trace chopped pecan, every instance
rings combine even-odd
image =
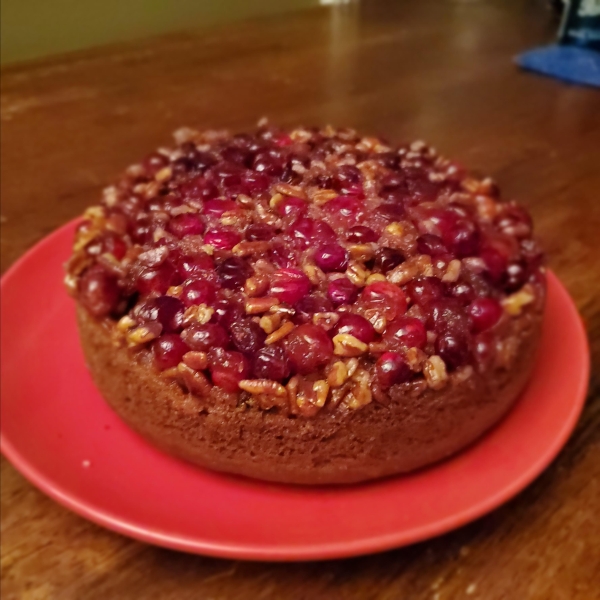
[[[204,374],[195,370],[186,364],[182,362],[177,365],[177,368],[185,386],[189,392],[202,397],[209,397],[212,388],[212,385]]]
[[[265,345],[270,345],[279,341],[287,336],[296,326],[290,321],[285,321],[277,330],[268,335],[265,341]]]
[[[423,369],[425,379],[429,387],[435,390],[442,389],[447,384],[448,376],[445,363],[438,355],[433,355],[426,360]]]
[[[368,349],[368,345],[357,338],[349,334],[338,334],[333,337],[334,351],[335,355],[346,357],[355,357],[365,353]]]
[[[281,398],[287,398],[288,394],[285,387],[279,383],[275,381],[267,379],[252,379],[250,380],[241,380],[238,385],[241,389],[251,394],[256,395],[261,394],[277,396]]]
[[[333,363],[329,369],[327,376],[327,380],[329,384],[332,388],[336,388],[340,387],[347,381],[348,377],[348,371],[346,365],[342,361],[338,361]]]
[[[182,362],[191,368],[197,371],[202,371],[208,368],[208,357],[207,353],[198,351],[190,351],[183,355]]]
[[[250,298],[246,300],[245,306],[245,310],[247,314],[258,314],[266,312],[273,307],[279,305],[279,300],[274,297],[263,297],[259,298]]]

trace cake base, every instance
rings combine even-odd
[[[93,378],[103,397],[126,423],[155,445],[172,454],[206,468],[270,481],[299,484],[347,484],[410,471],[444,459],[470,444],[501,419],[518,397],[530,377],[541,327],[542,313],[530,312],[512,321],[511,330],[517,332],[518,345],[509,364],[483,375],[475,372],[463,382],[452,378],[446,387],[437,391],[418,384],[405,384],[392,387],[388,406],[375,402],[355,411],[321,411],[310,419],[238,403],[238,394],[227,393],[214,386],[209,398],[201,398],[186,392],[175,382],[164,378],[153,367],[148,353],[133,354],[126,348],[114,345],[112,333],[114,323],[109,320],[96,320],[79,306],[78,321],[84,353]]]

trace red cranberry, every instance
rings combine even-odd
[[[315,313],[324,312],[329,312],[333,310],[333,307],[330,300],[318,294],[304,296],[300,301],[295,304],[295,306],[297,321],[302,322],[312,322],[312,318]]]
[[[386,328],[383,338],[387,342],[388,346],[394,349],[409,348],[415,347],[423,349],[427,341],[425,326],[419,319],[403,316],[394,321]]]
[[[470,304],[474,300],[476,296],[475,291],[471,285],[461,282],[459,282],[450,287],[450,292],[451,296],[455,298],[465,305]]]
[[[168,333],[162,335],[152,343],[152,347],[155,363],[159,369],[164,370],[171,368],[176,367],[182,359],[184,354],[189,351],[188,347],[178,334]]]
[[[512,292],[519,290],[526,282],[528,275],[527,270],[523,264],[515,261],[508,264],[504,284],[505,291]]]
[[[265,333],[259,325],[250,319],[244,319],[233,322],[230,327],[230,332],[233,343],[237,350],[246,354],[255,354],[263,347],[266,337]]]
[[[472,221],[464,220],[460,220],[452,227],[442,235],[443,242],[460,258],[477,255],[480,243],[480,235],[476,224]]]
[[[245,235],[246,240],[251,241],[265,241],[270,240],[276,235],[276,230],[272,226],[265,224],[260,223],[250,225],[246,228]]]
[[[223,160],[243,166],[250,166],[252,159],[252,154],[245,150],[241,148],[231,147],[227,147],[221,152]]]
[[[129,233],[134,243],[142,245],[150,243],[153,241],[153,226],[149,219],[144,217],[137,220],[130,225]]]
[[[216,290],[215,286],[210,282],[203,280],[192,280],[184,282],[181,298],[186,307],[194,305],[204,304],[208,305],[212,304],[215,298]]]
[[[347,267],[348,261],[347,252],[338,244],[326,244],[317,249],[314,255],[315,264],[325,272],[342,271]]]
[[[411,371],[404,359],[400,354],[393,352],[385,352],[378,359],[375,367],[378,381],[382,388],[387,389],[396,384],[403,383],[409,380],[411,376]]]
[[[235,201],[231,200],[219,199],[212,199],[204,203],[203,213],[211,217],[220,218],[225,212],[237,210],[237,205]]]
[[[296,327],[285,339],[284,343],[287,354],[295,371],[301,374],[309,374],[329,362],[333,354],[333,343],[327,334],[321,327],[308,323]]]
[[[360,289],[345,277],[343,277],[331,281],[328,286],[327,294],[332,303],[336,306],[352,304],[358,296]]]
[[[174,217],[168,222],[167,227],[168,231],[172,233],[179,238],[182,238],[188,235],[200,235],[204,232],[205,228],[204,224],[196,214],[184,213]]]
[[[320,244],[332,243],[336,241],[336,235],[332,228],[326,223],[320,220],[316,221],[315,220],[303,217],[294,222],[290,227],[288,231],[292,238],[297,241],[303,249],[314,243],[322,243]]]
[[[384,192],[384,198],[381,204],[376,209],[377,212],[382,214],[389,219],[400,219],[405,215],[404,194],[403,192],[396,191]]]
[[[377,241],[379,237],[376,232],[372,229],[368,227],[359,225],[353,227],[348,230],[347,239],[349,242],[361,244],[369,243]]]
[[[362,183],[362,175],[360,170],[356,167],[352,165],[344,165],[339,168],[333,183],[333,186],[335,190],[343,194],[354,195],[358,197],[363,197],[364,193]]]
[[[259,379],[269,379],[281,382],[291,375],[291,371],[288,358],[283,348],[272,345],[263,348],[257,352],[254,358],[253,365],[253,376]]]
[[[525,238],[529,236],[532,230],[532,221],[530,216],[524,208],[514,204],[507,204],[503,206],[503,211],[495,220],[495,225],[509,235],[519,238]]]
[[[440,256],[448,253],[447,249],[440,237],[432,234],[424,234],[418,238],[417,243],[418,251],[420,254],[424,254],[432,256]]]
[[[199,201],[206,201],[215,198],[219,195],[219,191],[213,182],[200,175],[184,183],[179,187],[178,191],[182,198]]]
[[[241,236],[236,231],[221,229],[213,229],[208,231],[204,237],[204,243],[212,246],[215,248],[225,250],[230,250],[241,241]]]
[[[387,247],[383,247],[376,250],[374,266],[383,273],[387,272],[404,262],[404,256],[399,250]]]
[[[429,311],[428,322],[428,326],[438,333],[449,332],[453,332],[464,335],[470,330],[469,321],[460,302],[452,298],[443,298],[433,302],[427,307]]]
[[[192,350],[205,352],[214,347],[226,347],[229,342],[229,337],[226,330],[222,326],[211,323],[206,324],[194,323],[184,330],[181,336],[183,340]]]
[[[423,307],[429,305],[434,301],[443,297],[445,289],[443,283],[438,279],[434,277],[420,277],[409,282],[406,286],[406,290],[410,298],[412,303],[417,304]]]
[[[127,244],[121,237],[111,232],[106,232],[103,236],[99,245],[98,246],[98,254],[109,253],[113,255],[117,260],[121,260],[125,255],[127,251]],[[95,254],[90,249],[91,243],[87,248],[88,254]]]
[[[498,301],[492,298],[483,297],[474,300],[469,307],[469,313],[471,317],[472,329],[476,334],[491,328],[498,322],[503,313],[502,307]]]
[[[267,191],[270,185],[271,179],[267,175],[253,171],[247,171],[242,178],[241,190],[244,194],[252,197],[258,195]]]
[[[86,309],[95,317],[104,317],[114,312],[119,304],[120,294],[116,278],[113,277],[106,273],[100,265],[94,265],[87,270],[80,279],[78,285],[79,299]]]
[[[236,165],[229,163],[218,163],[210,169],[209,174],[210,178],[214,180],[220,184],[221,188],[225,190],[232,188],[239,187],[242,181],[242,176],[244,172],[244,169],[238,165]]]
[[[355,196],[339,196],[325,203],[324,210],[329,215],[329,219],[336,227],[347,227],[356,223],[362,208],[363,204],[361,200]]]
[[[340,334],[348,334],[353,336],[365,343],[369,343],[373,341],[375,337],[375,331],[371,323],[366,319],[360,315],[349,313],[343,313],[338,322],[331,332],[332,336]]]
[[[183,319],[184,307],[182,303],[179,299],[169,296],[160,296],[152,300],[156,309],[156,315],[155,320],[161,324],[163,333],[173,333],[181,330]]]
[[[239,382],[249,376],[250,372],[250,364],[247,358],[243,354],[239,352],[223,350],[222,348],[214,348],[209,355],[209,368],[213,384],[222,388],[226,391],[231,392],[239,391]]]
[[[360,300],[362,305],[367,309],[374,309],[382,313],[385,318],[390,321],[404,314],[407,308],[407,302],[406,297],[402,290],[389,282],[378,281],[365,287],[362,292]]]
[[[233,322],[243,317],[244,311],[240,304],[230,298],[218,298],[213,305],[214,311],[212,321],[224,327],[229,328]]]
[[[156,268],[148,268],[142,270],[136,282],[137,288],[141,294],[149,294],[155,292],[161,294],[165,294],[168,288],[179,283],[180,279],[173,265],[168,262],[166,262]]]
[[[237,289],[242,287],[247,278],[249,278],[252,274],[253,270],[244,259],[235,256],[226,259],[219,264],[216,268],[222,286],[227,289]]]
[[[392,189],[405,188],[405,177],[400,173],[390,173],[384,177],[381,181],[381,190],[388,190]]]
[[[310,280],[303,272],[297,269],[289,268],[284,268],[274,273],[271,279],[271,283],[270,290],[272,295],[281,301],[293,305],[309,293],[311,286]]]
[[[435,348],[436,352],[444,361],[449,371],[451,371],[466,363],[469,358],[470,354],[467,340],[465,336],[451,332],[445,332],[438,336],[435,343]]]
[[[307,202],[297,197],[285,197],[276,207],[277,212],[282,216],[289,217],[299,217],[304,214],[305,214],[308,208]]]
[[[281,159],[273,155],[271,151],[263,151],[256,154],[253,165],[254,170],[275,177],[277,177],[281,175],[283,171],[283,165]]]
[[[206,254],[202,254],[195,256],[179,256],[176,261],[178,271],[183,278],[186,278],[202,276],[212,272],[214,269],[214,261],[212,257]]]
[[[497,283],[502,282],[507,265],[507,257],[497,249],[491,246],[483,249],[480,254],[481,259],[484,261],[487,273],[492,282]]]

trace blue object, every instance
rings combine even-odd
[[[596,87],[600,87],[600,52],[575,46],[559,45],[551,45],[526,52],[516,57],[516,63],[522,68],[537,72],[569,82]]]

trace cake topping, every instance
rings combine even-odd
[[[117,184],[106,189],[101,205],[87,210],[78,229],[67,277],[68,287],[94,317],[118,320],[117,330],[131,347],[151,349],[157,369],[178,372],[187,388],[212,385],[250,395],[290,393],[300,414],[311,414],[328,403],[356,409],[372,400],[366,376],[378,391],[420,379],[435,389],[445,386],[453,373],[476,367],[482,371],[494,364],[495,341],[504,323],[528,310],[543,295],[542,255],[531,237],[532,225],[529,215],[517,204],[502,200],[494,183],[477,179],[421,142],[393,147],[375,138],[365,138],[348,129],[296,129],[287,133],[262,123],[252,135],[182,130],[176,132],[176,148],[159,150],[128,169]]]

